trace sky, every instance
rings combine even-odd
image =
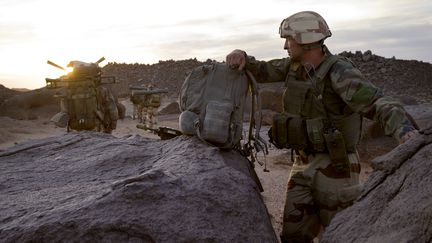
[[[389,58],[394,56],[398,59],[417,60],[432,63],[432,0],[380,0],[370,1],[348,0],[266,0],[219,0],[215,1],[197,0],[102,0],[0,0],[0,84],[10,88],[26,88],[33,89],[45,86],[45,78],[55,78],[65,73],[47,64],[48,59],[64,67],[72,60],[95,62],[102,57],[106,58],[101,67],[109,62],[126,63],[156,63],[160,60],[181,60],[193,58],[203,61],[209,59],[224,61],[226,55],[234,49],[241,49],[261,60],[286,57],[287,53],[283,48],[284,40],[279,37],[278,30],[281,20],[299,11],[311,10],[320,13],[326,20],[334,36],[326,39],[326,44],[333,53],[363,51],[370,50],[375,54]]]

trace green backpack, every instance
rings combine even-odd
[[[246,99],[250,89],[252,92],[252,104],[251,119],[247,146],[251,146],[251,142],[254,142],[255,148],[266,149],[266,142],[260,137],[259,132],[261,124],[260,102],[256,82],[252,75],[248,72],[240,71],[229,68],[226,64],[220,63],[214,63],[210,65],[203,65],[196,68],[188,75],[181,87],[179,101],[181,112],[179,119],[179,128],[182,133],[188,135],[196,135],[202,140],[217,147],[229,149],[245,149],[240,143],[243,133],[243,122]],[[253,127],[255,127],[255,134],[252,134]]]

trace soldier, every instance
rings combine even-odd
[[[147,88],[148,94],[146,94],[145,99],[143,110],[143,123],[150,128],[154,128],[152,126],[157,124],[156,118],[157,112],[157,110],[160,106],[160,99],[161,101],[160,93],[156,92],[152,92],[155,91],[154,87],[151,83]]]
[[[141,123],[143,120],[143,108],[145,96],[139,93],[135,90],[132,90],[130,97],[130,99],[133,105],[133,111],[132,118],[135,119],[139,119],[137,120]]]
[[[291,148],[295,153],[295,160],[289,178],[283,219],[282,242],[311,242],[319,233],[321,226],[326,227],[337,212],[351,205],[360,192],[359,176],[360,166],[356,147],[360,139],[362,117],[378,121],[383,125],[386,135],[393,136],[402,143],[418,132],[400,103],[383,95],[379,89],[369,82],[349,60],[340,56],[332,55],[324,44],[324,40],[332,35],[327,24],[319,14],[311,11],[303,11],[282,20],[279,30],[280,36],[285,39],[284,49],[288,52],[289,57],[266,62],[256,60],[241,50],[235,50],[226,56],[226,63],[234,68],[251,70],[259,82],[270,82],[285,81],[285,91],[283,95],[283,113],[276,115],[269,133],[270,139],[277,147]]]

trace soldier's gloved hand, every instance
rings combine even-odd
[[[243,70],[246,64],[246,56],[247,58],[246,52],[242,50],[237,49],[235,50],[234,50],[226,56],[226,62],[229,67],[235,69],[233,68],[238,68],[238,70]]]

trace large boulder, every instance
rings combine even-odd
[[[158,115],[178,114],[182,113],[181,112],[180,110],[179,103],[176,101],[170,101],[172,102],[168,102],[161,107],[158,112]]]
[[[325,231],[322,241],[334,243],[343,242],[429,242],[432,238],[432,168],[431,164],[432,158],[432,129],[419,134],[407,142],[397,147],[387,154],[376,158],[371,163],[374,171],[366,182],[361,195],[353,205],[337,214]]]
[[[255,182],[251,179],[249,162],[236,152],[223,151],[207,145],[192,137],[181,136],[170,140],[158,140],[134,136],[119,138],[106,134],[87,132],[77,133],[73,132],[62,136],[33,141],[0,152],[0,242],[277,242],[267,211]]]

